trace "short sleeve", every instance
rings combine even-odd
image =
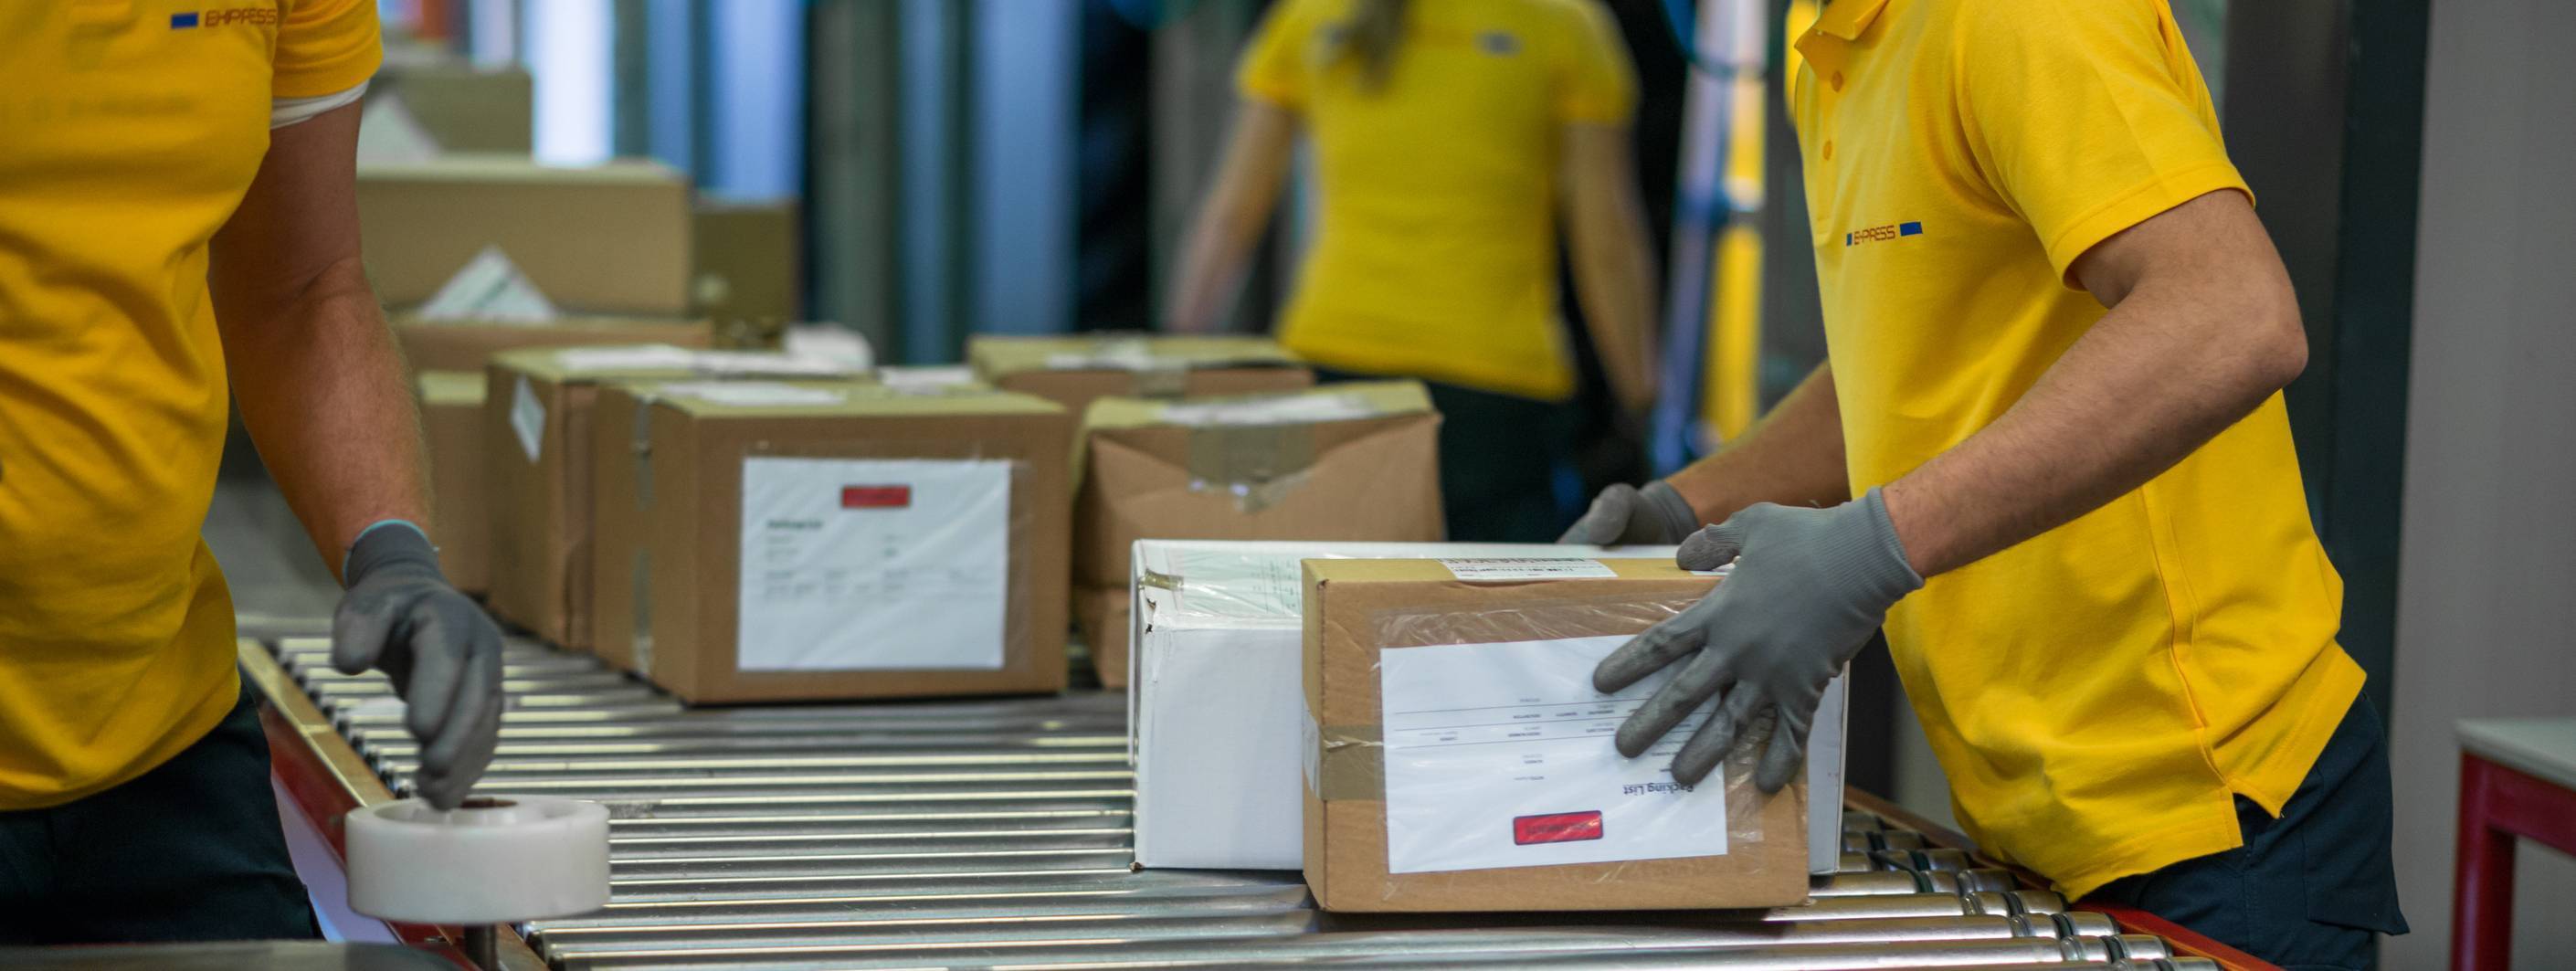
[[[288,0],[283,6],[273,63],[272,97],[279,98],[304,98],[331,95],[353,89],[373,76],[383,59],[376,0]]]
[[[1239,95],[1293,109],[1302,107],[1306,99],[1306,73],[1303,55],[1311,30],[1306,11],[1312,4],[1295,0],[1282,0],[1273,4],[1247,44],[1236,68],[1236,85]]]
[[[1554,112],[1559,121],[1625,125],[1631,121],[1637,97],[1637,80],[1624,40],[1605,10],[1594,0],[1571,0],[1557,72]]]
[[[2105,239],[2198,196],[2225,188],[2251,193],[2228,157],[2206,94],[2177,29],[2150,0],[1981,0],[1962,12],[1953,68],[1970,149],[1995,192],[2032,227],[2062,279],[2075,260]]]

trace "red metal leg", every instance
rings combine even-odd
[[[2515,836],[2494,826],[2495,765],[2465,752],[2462,757],[2456,848],[2452,954],[2452,971],[2500,971],[2509,967],[2515,858]]]

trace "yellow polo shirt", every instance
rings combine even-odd
[[[2275,814],[2299,784],[2361,687],[2363,672],[2335,643],[2343,586],[2313,532],[2279,395],[2144,486],[2069,524],[1931,581],[1891,612],[1886,631],[1910,699],[1951,781],[1958,818],[1983,847],[2049,877],[2067,894],[2241,845],[2232,796],[2241,793]],[[1804,60],[1789,91],[1801,142],[1827,333],[1854,491],[1892,481],[1994,422],[2106,311],[2067,277],[2070,263],[2105,238],[2206,192],[2246,189],[2225,153],[2212,104],[2165,2],[2155,0],[1836,0],[1796,45]]]
[[[61,804],[135,778],[194,743],[232,707],[237,695],[232,610],[223,581],[200,536],[226,431],[228,386],[207,284],[208,241],[238,206],[267,150],[272,99],[337,94],[366,81],[381,58],[374,0],[51,0],[0,7],[0,280],[0,811]]]
[[[1367,90],[1358,57],[1343,53],[1341,39],[1353,0],[1280,0],[1258,30],[1238,65],[1240,93],[1297,112],[1312,143],[1318,202],[1313,238],[1280,329],[1282,343],[1316,363],[1357,372],[1408,376],[1543,400],[1562,400],[1574,391],[1575,376],[1558,308],[1557,175],[1562,128],[1571,122],[1626,126],[1636,101],[1633,73],[1615,27],[1594,0],[1412,0],[1392,71],[1382,89]]]

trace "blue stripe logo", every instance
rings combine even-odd
[[[1899,225],[1899,236],[1906,236],[1920,235],[1922,231],[1922,226],[1920,222],[1906,222]]]
[[[171,29],[183,29],[199,27],[200,17],[199,12],[193,12],[174,13],[170,15],[169,24]]]

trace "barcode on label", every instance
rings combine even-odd
[[[1566,558],[1490,558],[1486,559],[1444,559],[1440,561],[1459,580],[1472,582],[1596,578],[1612,578],[1617,575],[1609,566],[1597,560]]]

